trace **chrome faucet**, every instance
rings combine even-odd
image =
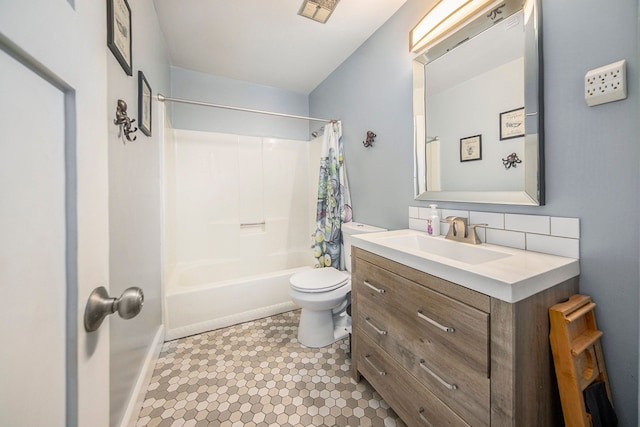
[[[466,228],[468,223],[467,218],[454,216],[450,216],[444,219],[449,223],[449,230],[445,238],[446,239],[467,243],[476,244],[481,244],[482,242],[477,234],[476,227],[480,226],[481,227],[488,226],[488,224],[473,224],[469,225],[469,229]]]

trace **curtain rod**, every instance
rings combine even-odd
[[[338,120],[329,119],[325,119],[302,116],[260,110],[250,109],[232,106],[208,103],[203,102],[167,97],[159,93],[156,95],[159,102],[174,102],[195,105],[203,106],[220,108],[239,111],[270,115],[291,118],[325,122],[335,122]]]

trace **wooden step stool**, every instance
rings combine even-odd
[[[610,403],[612,400],[600,340],[603,332],[598,330],[593,310],[596,306],[589,296],[577,294],[570,297],[568,301],[554,305],[549,309],[550,323],[550,340],[561,401],[566,426],[591,427],[591,415],[586,412],[583,390],[596,381],[604,382]]]

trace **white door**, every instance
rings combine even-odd
[[[0,302],[0,425],[13,427],[28,426],[108,427],[108,395],[109,345],[108,322],[100,331],[90,334],[83,330],[83,312],[87,297],[93,288],[108,285],[107,151],[106,72],[104,33],[105,10],[103,2],[63,0],[1,0],[0,5]]]
[[[4,344],[1,350],[0,377],[2,381],[0,400],[5,408],[1,417],[11,425],[48,425],[65,426],[66,357],[67,328],[66,321],[66,300],[67,278],[66,272],[65,151],[64,93],[41,78],[5,53],[0,51],[0,92],[12,102],[0,102],[0,127],[3,131],[0,153],[0,232],[1,238],[0,250],[0,300],[5,302],[4,309],[0,311],[0,335]],[[38,125],[34,126],[29,117],[38,117]],[[28,92],[15,88],[28,87]]]

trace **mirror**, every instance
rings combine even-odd
[[[414,180],[416,200],[533,205],[544,205],[544,175],[543,126],[541,70],[540,0],[504,0],[432,46],[427,46],[414,60]]]

